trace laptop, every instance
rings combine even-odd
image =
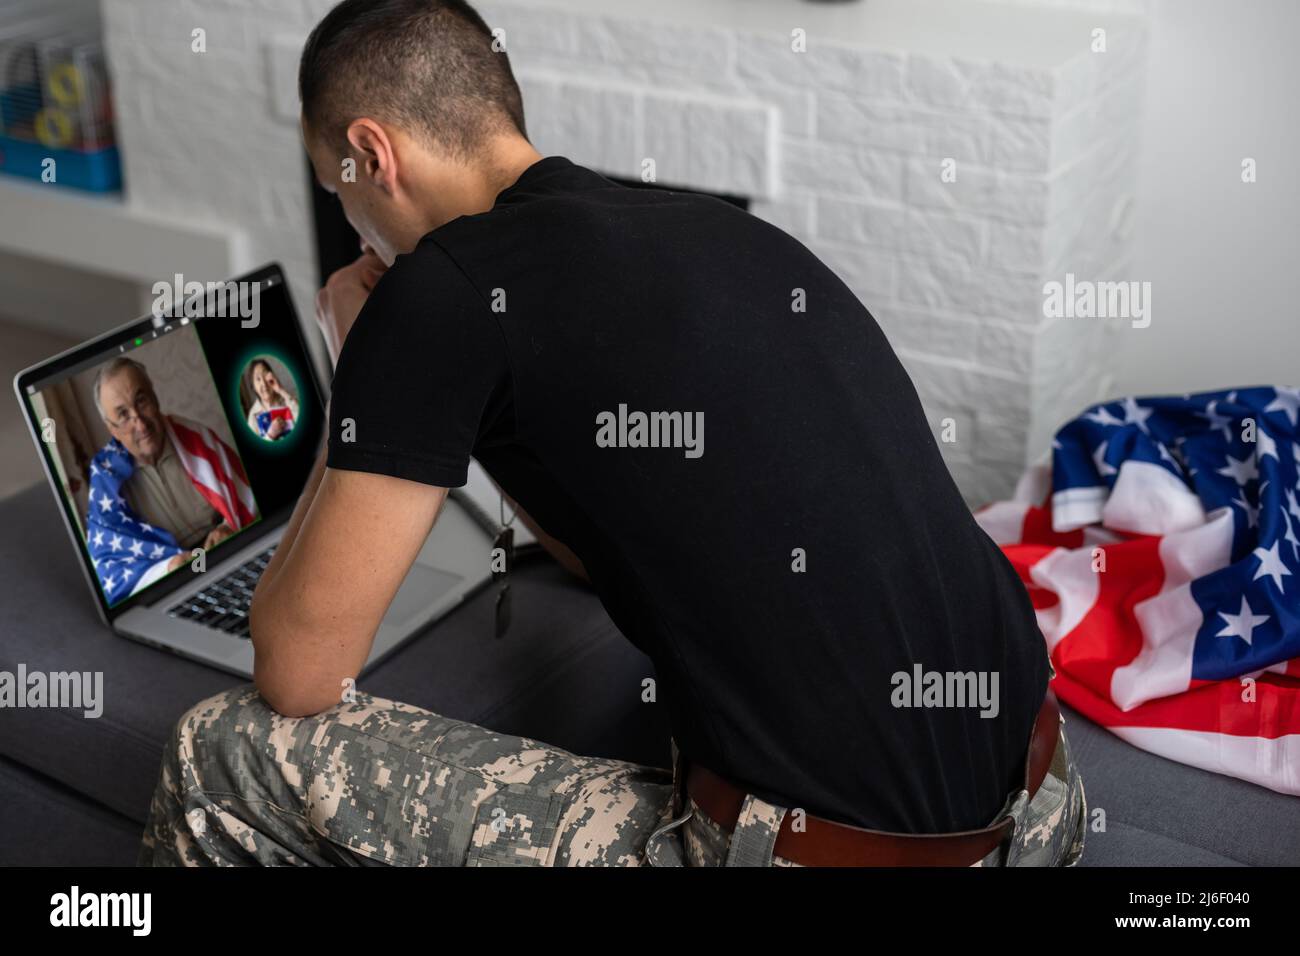
[[[171,297],[148,315],[17,374],[14,387],[99,615],[115,633],[244,676],[254,673],[248,614],[251,597],[311,472],[326,426],[323,390],[279,266],[272,264],[250,274]],[[454,489],[380,626],[366,670],[491,580],[491,544],[498,527],[481,503]]]

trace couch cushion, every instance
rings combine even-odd
[[[31,671],[103,671],[105,711],[97,720],[66,710],[11,710],[0,721],[0,754],[64,784],[140,824],[145,820],[164,742],[179,716],[198,700],[241,682],[238,678],[112,635],[98,621],[48,491],[40,485],[1,502],[0,605],[8,610],[0,650],[0,670],[14,671],[20,661]],[[508,733],[526,735],[582,753],[668,765],[668,722],[661,706],[640,703],[641,679],[654,673],[650,663],[613,628],[598,600],[546,560],[522,564],[514,576],[514,625],[499,642],[492,637],[492,591],[483,592],[389,658],[360,682],[360,690],[411,703]],[[1178,764],[1136,749],[1066,708],[1069,738],[1083,775],[1090,808],[1106,810],[1106,832],[1089,832],[1083,865],[1137,865],[1294,864],[1300,857],[1299,800],[1237,780]]]
[[[1155,867],[1242,867],[1246,864],[1213,853],[1203,848],[1121,823],[1110,822],[1106,834],[1091,834],[1080,866],[1096,868],[1134,866]]]
[[[1144,866],[1248,864],[1253,865],[1295,865],[1300,859],[1300,799],[1233,778],[1177,763],[1135,748],[1070,709],[1063,707],[1070,746],[1082,774],[1090,818],[1098,807],[1105,811],[1106,831],[1087,833],[1083,865],[1140,865]]]
[[[62,785],[13,762],[0,758],[0,806],[4,806],[2,838],[0,842],[0,866],[134,866],[139,851],[142,832],[140,824],[113,812]]]
[[[47,488],[38,485],[0,502],[0,526],[7,530],[0,544],[0,605],[8,610],[0,650],[0,669],[13,672],[21,661],[30,671],[103,671],[103,716],[87,720],[78,710],[14,709],[0,721],[0,754],[65,784],[133,820],[143,823],[158,773],[163,745],[179,717],[197,701],[242,682],[239,678],[114,635],[99,622]],[[597,598],[545,558],[521,563],[512,576],[514,615],[511,630],[499,641],[492,636],[493,591],[483,591],[362,677],[358,689],[510,733],[531,736],[578,752],[668,765],[669,731],[663,708],[640,702],[641,680],[654,672],[649,662],[613,627]]]

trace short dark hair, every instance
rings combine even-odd
[[[348,123],[364,115],[403,126],[459,158],[472,158],[489,135],[512,130],[526,137],[522,99],[505,50],[494,51],[491,29],[465,0],[341,0],[308,36],[299,65],[299,93],[306,124],[313,133],[341,146]]]

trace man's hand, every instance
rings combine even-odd
[[[190,558],[189,554],[183,552],[172,557],[169,561],[167,567],[167,573],[173,572],[185,566]]]
[[[277,418],[272,421],[268,430],[268,437],[271,439],[278,439],[284,433],[286,426],[284,419]]]
[[[210,550],[218,544],[230,537],[235,531],[224,521],[207,534],[203,546],[204,551]]]
[[[336,365],[343,343],[367,298],[387,267],[375,253],[367,248],[359,258],[351,264],[333,273],[316,297],[316,319],[325,340],[332,365]]]

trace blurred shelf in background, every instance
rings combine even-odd
[[[197,276],[229,276],[237,270],[239,236],[226,227],[210,227],[203,224],[159,217],[141,212],[119,197],[60,190],[50,185],[0,176],[0,220],[6,225],[0,231],[0,251],[152,286],[154,282],[170,278],[158,275],[159,263],[169,263],[175,271]]]

